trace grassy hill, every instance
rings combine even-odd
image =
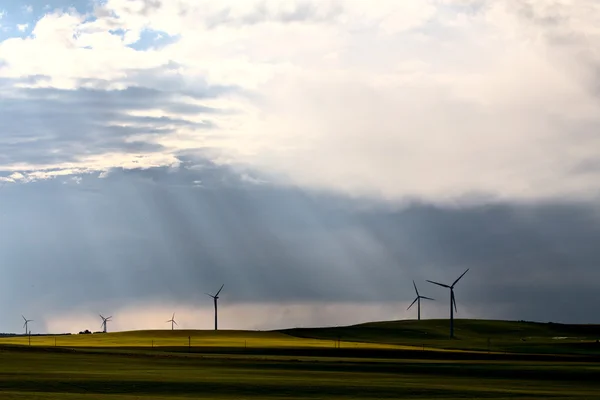
[[[120,332],[103,334],[54,336],[17,336],[0,338],[0,345],[28,345],[48,347],[111,348],[149,348],[178,351],[191,350],[198,352],[219,351],[232,353],[262,349],[263,353],[311,354],[320,349],[333,349],[338,347],[349,350],[408,350],[470,351],[502,353],[600,355],[600,343],[595,342],[600,336],[600,325],[570,325],[547,323],[460,319],[455,321],[455,339],[449,339],[449,320],[410,320],[375,322],[343,327],[319,328],[299,328],[276,331],[190,330],[155,330]],[[298,349],[295,351],[282,353],[282,349]]]
[[[455,323],[455,339],[449,339],[449,320],[410,320],[375,322],[344,327],[322,328],[298,328],[280,331],[295,337],[331,340],[338,338],[347,342],[365,342],[395,345],[422,346],[444,349],[456,349],[501,352],[596,354],[600,354],[600,344],[596,343],[600,336],[600,325],[570,325],[562,324],[508,321],[457,319]]]

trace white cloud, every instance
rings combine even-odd
[[[24,178],[24,175],[18,172],[14,172],[16,173],[13,173],[8,177],[15,180],[19,180]]]
[[[21,32],[23,32],[28,28],[29,24],[17,24],[17,29]]]
[[[177,151],[207,147],[223,161],[250,165],[283,180],[301,185],[394,198],[413,196],[440,199],[474,193],[489,193],[495,196],[526,199],[550,196],[587,196],[598,191],[597,171],[580,169],[597,158],[600,145],[593,129],[599,122],[596,73],[600,60],[595,50],[600,43],[600,6],[592,0],[551,2],[545,1],[382,1],[372,4],[362,1],[190,1],[151,3],[141,1],[109,0],[95,8],[96,21],[74,12],[46,14],[33,28],[33,38],[5,40],[0,46],[0,57],[9,65],[0,71],[6,77],[45,75],[51,79],[42,85],[73,90],[103,79],[116,88],[134,84],[153,88],[174,86],[190,90],[206,84],[234,85],[253,92],[251,97],[227,96],[202,103],[237,112],[212,116],[218,130],[209,133],[192,128],[179,128],[176,134],[154,136],[152,140],[166,147],[161,154],[108,154],[100,156],[79,155],[77,163],[54,165],[48,164],[6,165],[9,170],[85,169],[103,171],[112,166],[132,165],[139,155],[152,160],[149,165],[177,163]],[[159,50],[138,51],[126,46],[137,41],[145,28],[180,37],[176,42]],[[151,72],[171,61],[180,66],[167,72]],[[131,70],[150,71],[134,79]],[[123,37],[108,32],[118,28],[126,32]],[[158,108],[153,115],[167,112]]]
[[[69,184],[71,183],[76,185],[80,185],[83,179],[79,176],[73,176],[69,178],[69,180],[63,182],[63,184]]]
[[[33,6],[31,5],[24,5],[22,8],[25,13],[32,13],[33,11]]]

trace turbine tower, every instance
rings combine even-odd
[[[407,309],[408,310],[416,303],[414,302],[418,303],[418,319],[420,322],[421,318],[421,299],[433,300],[435,299],[424,296],[421,296],[419,293],[415,283],[413,279],[413,285],[415,289],[417,296],[415,299]]]
[[[107,322],[110,321],[111,321],[112,316],[106,317],[106,318],[99,314],[99,315],[103,322],[102,321],[101,328],[102,328],[104,333],[107,333]]]
[[[454,287],[458,282],[469,270],[468,268],[464,273],[457,278],[452,284],[453,285],[448,285],[428,280],[427,282],[443,287],[450,289],[450,338],[454,338],[454,313],[457,309],[454,292]]]
[[[213,329],[218,330],[218,309],[217,302],[219,297],[219,293],[220,293],[224,286],[224,283],[215,295],[212,295],[208,293],[205,293],[209,296],[213,298],[214,303],[215,317],[214,315],[215,328]]]
[[[23,327],[25,328],[25,334],[27,335],[29,333],[28,326],[29,322],[33,322],[33,320],[29,320],[27,319],[22,315],[23,321],[24,319],[24,323]]]
[[[174,312],[171,319],[166,321],[167,323],[170,322],[172,327],[172,330],[174,330],[174,325],[178,325],[176,321],[174,319],[175,314]]]

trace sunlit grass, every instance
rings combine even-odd
[[[390,349],[411,349],[415,346],[406,346],[391,344],[348,342],[334,340],[307,338],[300,338],[277,332],[237,331],[232,331],[168,330],[153,330],[151,331],[132,331],[126,332],[49,336],[21,336],[0,338],[0,344],[26,345],[50,347],[54,346],[67,347],[206,347],[249,348],[332,348],[339,346],[347,348]]]

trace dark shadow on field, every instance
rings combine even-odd
[[[253,348],[244,349],[237,347],[193,347],[189,349],[185,347],[154,347],[145,350],[179,353],[211,354],[234,355],[263,356],[308,357],[321,357],[339,359],[351,358],[364,359],[438,360],[445,361],[453,360],[458,361],[494,360],[503,361],[556,361],[589,362],[593,361],[600,362],[600,355],[542,354],[497,353],[450,351],[442,351],[391,349],[339,348]],[[135,350],[140,348],[131,348],[127,350]],[[103,351],[111,351],[108,347]],[[123,351],[127,348],[119,348]]]
[[[371,322],[349,326],[317,328],[296,328],[280,330],[279,332],[295,337],[328,339],[332,340],[338,337],[349,338],[354,341],[378,343],[396,344],[410,342],[414,340],[444,340],[448,339],[449,324],[447,320],[433,319],[429,320],[406,320]],[[588,324],[581,324],[571,325],[567,324],[518,321],[486,320],[471,319],[455,319],[456,336],[471,339],[477,338],[512,339],[520,339],[526,337],[544,337],[548,338],[564,336],[569,337],[575,336],[600,339],[600,325]]]
[[[600,325],[574,325],[517,321],[479,320],[455,319],[456,338],[452,339],[448,338],[448,322],[444,320],[407,320],[372,322],[351,326],[319,328],[297,328],[281,330],[280,332],[296,338],[336,341],[340,339],[345,342],[371,343],[420,347],[424,346],[439,349],[472,351],[476,352],[511,353],[531,354],[600,356]]]
[[[354,349],[254,349],[242,353],[239,349],[215,348],[174,348],[76,348],[12,346],[1,346],[0,351],[0,395],[5,392],[93,394],[99,395],[124,394],[135,396],[192,396],[196,398],[363,398],[374,399],[403,398],[487,398],[491,399],[564,397],[573,387],[593,392],[600,387],[597,361],[587,362],[568,357],[557,357],[553,360],[524,360],[524,355],[489,355],[487,360],[464,359],[474,354]],[[549,386],[561,388],[561,393],[554,394]],[[386,354],[388,358],[371,356],[375,353]],[[306,352],[310,350],[315,358],[309,358]],[[370,357],[356,357],[357,352]],[[425,354],[436,358],[424,359]],[[463,358],[449,359],[444,356]]]
[[[415,360],[464,361],[477,361],[554,362],[600,362],[600,355],[592,354],[544,354],[479,352],[461,351],[441,351],[402,349],[342,348],[309,347],[305,348],[242,347],[178,346],[164,346],[144,347],[140,346],[130,347],[123,346],[115,347],[49,347],[18,345],[0,345],[0,351],[7,350],[21,352],[97,353],[110,354],[150,356],[162,356],[191,354],[196,355],[250,356],[257,357],[307,357],[341,359],[353,359]]]
[[[300,385],[278,384],[276,380],[263,381],[259,383],[215,382],[161,382],[126,380],[62,380],[51,377],[45,379],[20,377],[14,380],[0,380],[0,391],[22,392],[100,394],[111,395],[122,394],[144,396],[167,396],[197,395],[203,398],[208,398],[212,396],[238,398],[254,397],[259,398],[316,398],[333,397],[362,398],[462,398],[466,395],[464,389],[399,387],[366,386],[348,383],[344,385],[326,385],[320,384]],[[500,391],[468,390],[469,398],[507,399],[507,392]],[[528,398],[540,398],[536,395],[521,393],[508,393],[509,397]]]

